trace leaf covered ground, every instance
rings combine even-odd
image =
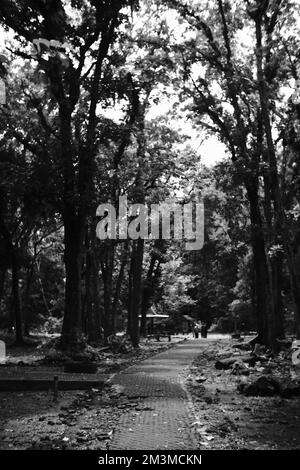
[[[193,403],[195,416],[194,428],[198,436],[200,448],[215,449],[300,449],[300,396],[285,398],[278,393],[272,395],[273,391],[268,392],[273,396],[246,396],[239,391],[246,385],[254,382],[261,377],[275,380],[283,386],[287,383],[294,383],[296,374],[292,365],[289,351],[283,352],[263,363],[258,362],[252,367],[245,367],[238,372],[234,366],[227,370],[216,370],[215,363],[220,360],[236,354],[237,364],[244,353],[232,348],[233,340],[223,340],[208,344],[202,348],[201,353],[191,366],[187,380],[187,387]]]
[[[120,416],[124,411],[133,408],[139,410],[142,405],[136,401],[124,396],[116,386],[107,384],[102,390],[94,389],[89,391],[73,392],[61,391],[56,402],[52,392],[0,392],[0,450],[9,449],[95,449],[99,450],[108,449]],[[45,365],[44,356],[49,356],[49,352],[42,348],[30,347],[32,348],[13,348],[8,350],[7,364],[0,368],[1,377],[29,377],[38,375],[42,378],[51,377],[62,368],[61,364],[54,361],[48,361]],[[171,344],[165,338],[160,341],[141,341],[140,347],[136,350],[129,348],[127,352],[117,352],[109,350],[99,351],[98,358],[99,363],[98,372],[111,375],[123,369],[171,347],[185,337],[173,337]],[[51,349],[50,356],[55,356]]]

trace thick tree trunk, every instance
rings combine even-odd
[[[142,277],[143,264],[144,244],[144,240],[140,238],[133,242],[132,261],[132,281],[131,304],[131,311],[130,332],[130,336],[132,344],[136,348],[139,344],[140,333],[139,328],[139,317],[141,309]]]
[[[85,319],[84,323],[85,333],[90,343],[100,343],[102,338],[101,333],[101,314],[99,294],[98,272],[94,241],[92,233],[90,235],[92,239],[87,241],[86,265],[85,288],[85,306],[84,313]]]
[[[81,280],[86,216],[83,210],[79,211],[78,194],[76,186],[76,179],[74,163],[74,151],[72,143],[71,116],[72,108],[67,100],[60,101],[60,122],[61,156],[64,186],[63,201],[64,245],[65,281],[65,304],[63,324],[60,344],[63,349],[78,349],[82,344],[82,290]]]
[[[90,341],[92,337],[94,341],[98,342],[103,340],[102,332],[103,314],[103,310],[100,304],[100,300],[99,293],[100,289],[99,282],[99,268],[96,257],[95,250],[93,254],[92,265],[92,286],[93,308],[93,321],[94,331],[92,332],[89,326],[88,333],[88,338]]]
[[[257,319],[258,335],[258,341],[262,344],[268,345],[268,321],[269,311],[271,307],[269,295],[269,282],[267,264],[266,260],[265,245],[263,230],[257,190],[257,185],[248,183],[246,185],[248,197],[250,205],[251,235],[251,242],[253,253],[253,261],[255,276],[255,291],[256,297],[255,314]]]
[[[160,262],[158,259],[157,255],[153,252],[151,259],[146,279],[143,284],[142,294],[141,313],[141,321],[140,334],[145,336],[147,334],[146,327],[146,323],[147,318],[146,317],[148,309],[151,307],[155,286],[155,282],[159,274],[159,270]],[[157,248],[161,245],[161,240],[157,240],[154,246]],[[158,263],[155,268],[156,260]]]
[[[65,231],[64,236],[65,249],[64,256],[66,274],[65,295],[65,311],[62,330],[61,345],[64,348],[80,347],[82,340],[81,295],[81,288],[82,290],[81,280],[83,253],[83,238],[85,223],[76,216],[69,213],[64,216],[64,227]]]
[[[263,344],[268,344],[268,324],[269,314],[271,306],[269,292],[270,286],[267,266],[265,242],[258,196],[258,180],[257,171],[259,154],[257,160],[253,162],[255,166],[251,168],[254,173],[249,182],[249,172],[244,180],[250,205],[251,233],[251,243],[253,251],[253,258],[255,274],[255,288],[256,300],[255,304],[258,329],[258,340]],[[227,137],[232,153],[232,159],[235,163],[237,159],[235,148],[235,144],[241,159],[245,162],[249,162],[249,153],[247,150],[247,140],[248,130],[245,125],[242,110],[240,106],[238,97],[239,93],[232,60],[231,40],[228,28],[223,2],[218,0],[218,5],[223,27],[223,36],[226,49],[227,67],[226,76],[227,80],[228,92],[234,111],[234,115],[238,132],[238,138],[234,137],[233,139]],[[258,145],[260,148],[260,141]]]
[[[141,313],[141,317],[140,332],[141,336],[145,336],[147,333],[147,312],[151,305],[152,286],[151,285],[150,280],[146,279],[143,286],[142,291]]]
[[[140,334],[144,336],[146,335],[146,316],[147,312],[151,305],[150,305],[152,293],[152,278],[156,259],[157,259],[155,255],[152,255],[147,275],[146,279],[143,284],[142,291],[141,313],[141,317]]]
[[[144,239],[139,238],[133,242],[132,260],[133,264],[132,293],[132,305],[131,328],[131,340],[134,347],[138,347],[140,336],[140,324],[139,315],[141,314],[142,292],[142,284],[144,245]],[[145,113],[148,105],[148,101],[151,90],[151,87],[147,91],[143,104],[141,104],[139,95],[137,93],[137,103],[138,109],[137,124],[137,142],[138,146],[137,148],[138,168],[135,185],[135,201],[140,204],[145,204],[144,164],[146,146],[145,127]],[[142,329],[145,330],[145,317],[144,315]]]
[[[268,158],[271,186],[272,198],[274,205],[274,209],[275,227],[280,233],[287,260],[290,278],[291,288],[294,300],[295,308],[297,314],[300,319],[300,288],[291,241],[282,199],[279,181],[275,148],[273,140],[270,118],[268,93],[263,68],[262,24],[262,17],[261,15],[255,20],[256,30],[256,51],[257,73],[260,100],[262,116],[266,139],[268,152]]]
[[[101,268],[104,288],[104,316],[103,321],[104,335],[106,339],[109,336],[114,333],[112,326],[112,308],[113,286],[113,273],[114,265],[115,251],[114,240],[110,240],[109,246],[106,248],[105,255],[105,264],[102,260],[101,264]]]
[[[279,349],[279,344],[276,339],[284,336],[284,328],[282,316],[282,288],[281,284],[282,270],[282,262],[280,252],[272,253],[272,249],[266,256],[269,277],[271,309],[270,309],[268,321],[268,327],[269,345],[275,350]],[[267,248],[267,252],[277,243],[279,228],[275,223],[272,207],[272,196],[270,176],[267,172],[264,175],[264,209],[266,225],[265,236]]]
[[[116,321],[118,310],[118,306],[120,298],[121,293],[121,289],[125,271],[128,255],[128,246],[127,241],[122,255],[122,256],[120,268],[116,283],[114,296],[112,308],[112,327],[113,331],[116,331]]]
[[[5,241],[9,254],[12,273],[12,282],[11,289],[12,295],[12,310],[15,329],[15,343],[19,345],[24,345],[23,328],[23,322],[19,288],[19,266],[17,252],[17,247],[14,245],[11,233],[9,231],[6,227],[4,221],[1,216],[0,223],[0,230],[3,237]]]
[[[280,253],[272,259],[272,274],[273,278],[272,281],[274,288],[274,310],[273,315],[274,313],[274,320],[273,318],[274,324],[273,329],[275,333],[276,338],[283,338],[285,333],[284,330],[283,314],[282,289],[282,256]]]
[[[127,333],[130,337],[131,331],[132,320],[133,300],[133,268],[132,253],[131,255],[131,259],[130,266],[128,274],[128,289],[127,310]]]

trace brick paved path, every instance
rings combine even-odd
[[[157,449],[180,450],[196,449],[197,445],[192,433],[191,425],[194,420],[186,393],[183,387],[183,373],[199,353],[206,340],[190,340],[179,344],[169,350],[159,354],[127,369],[113,378],[111,383],[124,387],[124,393],[130,398],[138,402],[141,410],[129,410],[121,416],[116,432],[112,440],[110,448],[120,450],[126,449],[133,450],[153,450]]]

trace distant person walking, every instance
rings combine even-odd
[[[195,327],[193,329],[194,333],[194,337],[197,339],[199,336],[199,328],[197,324],[193,326]]]

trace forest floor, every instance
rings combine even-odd
[[[194,426],[200,448],[207,449],[225,449],[285,450],[300,449],[300,396],[286,398],[277,390],[273,388],[272,380],[284,387],[297,383],[299,393],[300,371],[295,373],[291,361],[291,355],[289,351],[283,352],[263,363],[258,362],[252,367],[238,368],[233,366],[227,370],[218,370],[215,366],[216,362],[235,355],[239,366],[240,359],[245,354],[231,347],[237,341],[231,340],[212,341],[208,339],[200,354],[194,361],[190,368],[187,380],[187,387],[193,402],[195,417]],[[269,394],[271,396],[247,396],[239,391],[244,386],[250,383],[254,383],[263,377],[263,385],[258,393]]]
[[[300,449],[300,397],[284,398],[279,394],[272,396],[246,396],[239,391],[240,385],[256,380],[259,376],[272,377],[285,384],[293,373],[289,354],[282,354],[263,364],[258,362],[255,366],[239,370],[235,367],[225,370],[215,369],[215,361],[234,356],[238,359],[246,353],[232,348],[234,340],[221,335],[209,335],[207,339],[188,339],[168,349],[169,344],[152,344],[150,352],[141,354],[139,358],[128,357],[117,370],[111,369],[110,379],[102,390],[96,389],[79,392],[60,392],[58,402],[53,401],[53,394],[45,392],[0,392],[0,449],[199,449]],[[155,350],[157,346],[163,350]]]

